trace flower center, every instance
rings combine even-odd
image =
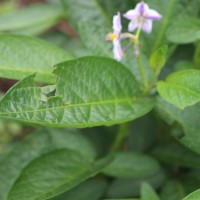
[[[107,40],[113,42],[113,40],[117,38],[118,36],[118,34],[114,33],[109,33],[106,37]]]

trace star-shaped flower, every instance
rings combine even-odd
[[[132,21],[129,23],[128,30],[130,32],[134,31],[136,28],[140,28],[144,31],[148,33],[151,33],[152,29],[152,23],[154,20],[158,20],[162,18],[162,17],[156,10],[150,9],[148,5],[142,1],[136,5],[135,9],[131,10],[124,14],[124,17]]]

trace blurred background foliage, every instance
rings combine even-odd
[[[161,200],[182,200],[186,195],[199,188],[200,184],[200,157],[197,149],[195,152],[188,148],[187,141],[180,142],[182,137],[190,131],[195,135],[200,133],[198,126],[193,124],[194,120],[189,123],[189,119],[195,111],[195,106],[184,115],[186,111],[177,115],[176,109],[165,106],[169,109],[165,112],[162,108],[163,103],[159,99],[157,108],[147,115],[128,124],[127,137],[124,141],[120,150],[126,153],[119,152],[116,156],[116,160],[100,174],[86,181],[69,191],[51,200],[96,200],[101,199],[140,198],[141,190],[141,186],[143,182],[149,183],[159,195]],[[77,0],[77,4],[73,4],[76,0],[65,0],[61,1],[55,0],[0,0],[0,34],[10,33],[14,34],[35,36],[47,41],[71,53],[75,58],[81,56],[94,54],[103,56],[108,55],[112,57],[112,53],[109,53],[111,46],[104,41],[105,33],[112,31],[111,26],[112,16],[118,11],[124,12],[133,7],[137,1],[123,0],[124,1],[110,0],[97,0],[97,4],[102,8],[97,10],[92,10],[94,5],[89,5],[91,10],[87,13],[87,5],[86,0]],[[72,141],[77,144],[69,148],[77,148],[95,155],[90,156],[99,158],[110,152],[119,126],[105,127],[98,127],[82,129],[78,131],[75,129],[48,129],[41,127],[28,124],[16,122],[0,119],[0,161],[2,166],[0,168],[0,180],[6,178],[6,171],[4,167],[9,163],[16,164],[11,170],[17,171],[13,180],[15,180],[21,169],[37,156],[49,151],[53,148],[60,148],[68,146],[67,141]],[[186,44],[169,42],[171,55],[162,73],[160,78],[164,78],[171,72],[180,69],[190,68],[199,66],[200,59],[197,55],[194,59],[195,44],[189,41]],[[181,18],[183,14],[189,13],[197,17],[199,16],[199,6],[193,6],[183,7],[188,4],[199,5],[199,1],[192,0],[180,5],[184,11],[177,17]],[[147,43],[143,49],[145,55],[149,57],[156,34],[149,36],[143,35],[142,41]],[[1,96],[17,81],[0,78],[0,88]],[[166,5],[158,5],[154,3],[157,1],[149,1],[150,6],[157,5],[159,11],[164,15],[166,6],[168,6],[166,0]],[[160,35],[159,43],[165,43],[165,40],[170,41],[164,36]],[[23,156],[25,152],[31,155],[26,163]],[[169,27],[176,15],[168,21],[164,21]],[[159,24],[155,24],[154,34],[160,29]],[[35,146],[28,146],[25,144],[31,144],[35,141]],[[23,166],[18,166],[18,162],[24,162]],[[78,1],[81,7],[76,11]],[[98,18],[99,12],[105,17]],[[162,26],[164,32],[168,27]],[[158,200],[155,196],[150,200]],[[128,23],[123,20],[124,25]],[[129,63],[128,59],[124,63]],[[192,127],[189,131],[187,127]],[[74,12],[74,16],[70,14]],[[146,200],[144,196],[142,198]]]

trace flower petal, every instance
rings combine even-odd
[[[118,11],[117,16],[116,14],[113,18],[113,27],[114,33],[115,33],[119,34],[121,31],[122,30],[121,19],[120,13]]]
[[[146,19],[153,20],[158,20],[162,18],[162,17],[156,10],[150,9],[149,9],[148,13],[146,15]]]
[[[121,61],[122,60],[123,52],[121,46],[120,41],[118,38],[113,41],[114,48],[113,49],[114,57],[117,61]]]
[[[135,8],[135,12],[136,10],[140,15],[144,15],[144,14],[149,12],[149,8],[148,4],[147,4],[142,1],[143,2],[138,3]]]
[[[128,26],[128,30],[129,32],[133,32],[139,25],[139,23],[135,20],[133,21],[131,21]]]
[[[151,33],[152,29],[152,20],[145,20],[142,25],[142,30],[146,32],[147,33]]]
[[[124,17],[130,20],[134,20],[138,18],[139,14],[139,12],[134,9],[135,10],[130,10],[123,15]]]

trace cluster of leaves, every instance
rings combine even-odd
[[[113,0],[63,0],[57,1],[51,0],[20,9],[15,7],[17,1],[12,0],[2,3],[0,10],[0,50],[1,54],[0,65],[0,77],[5,78],[20,80],[3,95],[0,101],[1,134],[6,135],[4,127],[11,120],[17,120],[20,134],[8,138],[8,143],[0,147],[0,187],[0,200],[43,200],[47,199],[58,200],[87,200],[131,198],[135,200],[198,200],[200,196],[199,186],[200,182],[200,138],[199,134],[200,90],[200,42],[199,0],[151,0],[148,5],[162,14],[163,19],[156,24],[151,35],[142,34],[142,59],[148,79],[149,91],[144,91],[140,77],[138,64],[130,51],[121,63],[114,61],[110,44],[106,43],[105,36],[111,29],[112,16],[119,10],[123,12],[134,7],[137,1],[129,1],[121,2]],[[60,28],[66,19],[78,37],[62,32]],[[27,136],[26,131],[27,127],[31,134]],[[155,81],[159,75],[159,81]]]

